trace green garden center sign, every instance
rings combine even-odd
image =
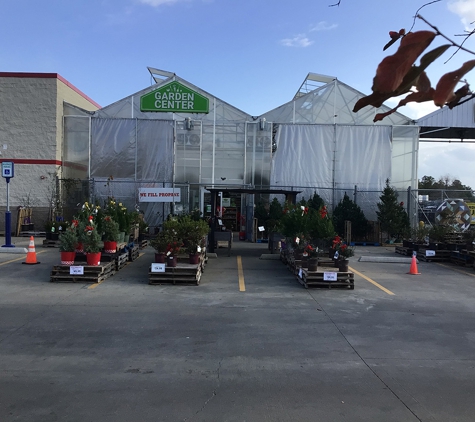
[[[197,92],[176,81],[173,81],[147,94],[143,95],[140,99],[140,111],[165,112],[209,113],[209,100],[205,97]]]

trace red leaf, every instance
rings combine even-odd
[[[435,91],[434,98],[434,104],[440,107],[444,106],[448,102],[450,102],[455,99],[455,95],[453,91],[455,87],[462,77],[468,72],[472,70],[475,66],[475,60],[471,60],[463,64],[461,68],[443,75],[437,84]]]
[[[459,101],[466,96],[471,94],[471,92],[468,84],[466,84],[463,86],[454,93],[454,99],[448,103],[447,102],[447,106],[451,109],[458,105]]]
[[[373,81],[373,91],[381,93],[389,93],[395,91],[399,86],[417,58],[430,45],[437,33],[430,31],[419,31],[417,32],[408,34],[403,38],[397,51],[394,55],[384,58],[377,68],[376,75]]]
[[[369,105],[376,107],[380,107],[383,103],[385,101],[391,97],[391,94],[383,94],[375,92],[373,92],[373,93],[367,96],[360,98],[356,103],[353,109],[353,112],[357,112],[361,109]]]
[[[417,91],[421,92],[425,92],[429,91],[430,88],[431,90],[431,83],[426,73],[427,72],[421,72],[421,73],[417,79],[416,85]]]
[[[400,34],[397,32],[393,31],[389,31],[389,35],[391,39],[398,39],[400,38]]]

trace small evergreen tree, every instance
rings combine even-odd
[[[382,231],[387,233],[388,239],[392,238],[401,239],[410,229],[410,222],[407,214],[403,207],[403,203],[398,202],[398,194],[396,190],[389,185],[389,179],[387,179],[385,188],[384,188],[380,197],[380,201],[377,205],[378,209],[376,212],[378,220],[381,224]]]
[[[311,208],[316,209],[314,210],[319,211],[325,204],[323,199],[315,192],[314,193],[313,197],[309,199],[308,203],[308,207]]]
[[[345,192],[344,197],[334,209],[332,217],[334,227],[338,235],[344,237],[345,225],[345,221],[351,221],[351,228],[352,236],[356,238],[364,238],[368,231],[368,221],[360,207],[355,202],[351,200]]]

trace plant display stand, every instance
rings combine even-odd
[[[136,244],[133,245],[133,246],[129,248],[128,253],[128,260],[131,261],[132,261],[136,260],[139,256],[139,252],[140,246]]]
[[[201,264],[190,264],[179,262],[176,267],[165,267],[165,272],[152,272],[150,266],[149,273],[149,285],[171,284],[176,285],[176,284],[185,285],[199,285],[202,273],[202,269]]]
[[[397,253],[406,256],[412,256],[413,252],[413,248],[412,247],[396,246],[395,251]]]
[[[74,274],[70,274],[70,266],[60,265],[53,266],[50,278],[50,282],[77,283],[99,283],[115,274],[115,263],[112,261],[102,265],[96,266],[92,266],[84,265],[84,274],[78,275]]]
[[[417,259],[427,262],[432,262],[432,261],[436,262],[449,261],[451,256],[451,251],[449,250],[436,250],[431,253],[427,252],[432,250],[427,248],[419,247],[418,251],[417,252]]]
[[[310,271],[304,268],[300,269],[296,275],[297,281],[307,289],[311,287],[320,288],[326,288],[330,289],[335,288],[354,289],[354,273],[350,272],[340,272],[335,268],[323,266],[319,264],[318,271]],[[337,279],[335,280],[327,280],[327,273],[332,273],[331,275]],[[336,273],[336,276],[332,275]]]
[[[450,254],[450,261],[455,264],[463,266],[473,266],[474,264],[474,256],[469,253],[471,251],[464,250],[460,250],[462,251],[451,251]]]
[[[60,245],[60,241],[58,240],[44,239],[42,245],[44,247],[59,247]]]

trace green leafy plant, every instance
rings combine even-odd
[[[103,217],[102,222],[102,229],[104,236],[104,240],[106,241],[110,241],[115,242],[118,240],[119,228],[119,224],[115,221],[114,221],[112,217],[108,215],[107,215]]]
[[[88,221],[83,223],[80,227],[82,230],[83,237],[82,235],[84,251],[87,253],[96,253],[101,251],[102,245],[101,236],[97,229],[96,225],[92,217]]]
[[[166,232],[162,231],[163,232],[160,232],[154,237],[150,240],[150,245],[159,253],[166,253],[168,244],[170,243],[171,239],[168,237]]]
[[[78,223],[77,220],[73,220],[73,222],[68,227],[65,223],[66,228],[61,233],[59,237],[59,248],[61,252],[74,252],[76,249],[78,241],[77,226]]]
[[[184,248],[187,253],[192,254],[199,252],[205,245],[205,237],[209,231],[209,226],[207,222],[201,219],[199,220],[195,220],[189,215],[185,215],[178,218],[176,228],[177,232],[177,236],[183,243]]]
[[[401,239],[410,231],[410,225],[409,218],[403,207],[403,203],[398,201],[398,193],[389,183],[389,179],[387,179],[385,188],[384,188],[380,197],[380,201],[377,205],[378,209],[376,212],[378,219],[381,224],[382,231],[386,232],[389,240],[390,238]]]
[[[332,219],[334,227],[337,233],[342,236],[345,234],[345,221],[351,221],[351,232],[354,237],[364,239],[368,232],[368,221],[360,207],[353,201],[349,197],[346,193],[345,193],[343,198],[333,210]]]
[[[340,260],[344,260],[354,256],[354,248],[344,243],[341,243],[337,249],[338,253],[338,259]]]

